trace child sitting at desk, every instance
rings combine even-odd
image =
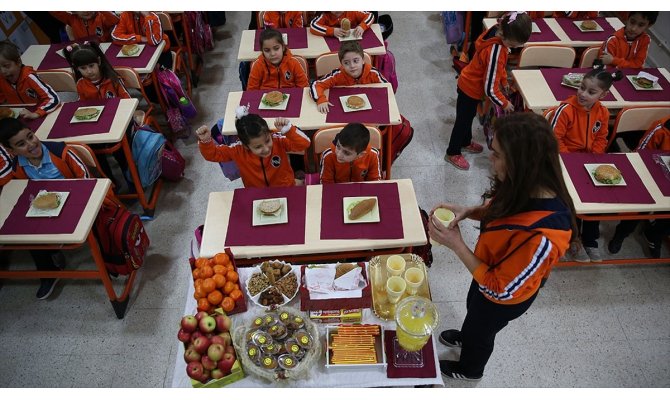
[[[322,113],[329,113],[329,106],[333,106],[323,92],[335,86],[350,86],[360,84],[387,83],[387,81],[377,69],[364,62],[364,52],[358,41],[347,41],[342,43],[338,53],[341,66],[330,73],[321,78],[316,80],[311,84],[310,91],[311,96],[317,103],[318,110]]]
[[[287,118],[275,118],[275,126],[279,133],[271,133],[266,121],[260,115],[248,113],[248,106],[239,106],[236,113],[236,129],[240,141],[229,146],[225,145],[215,145],[212,139],[210,130],[205,125],[198,128],[196,132],[199,142],[199,148],[202,155],[205,160],[216,162],[235,161],[239,169],[244,187],[295,186],[294,172],[289,162],[288,152],[300,152],[308,148],[311,140],[301,131],[291,124]]]
[[[624,27],[618,30],[607,39],[605,41],[599,51],[598,57],[604,65],[611,65],[620,68],[642,68],[646,59],[651,39],[646,32],[648,28],[656,22],[659,12],[652,12],[636,11],[630,13]]]
[[[310,32],[315,35],[323,36],[346,37],[349,33],[349,29],[354,28],[353,35],[356,39],[362,37],[364,31],[370,28],[374,21],[374,14],[364,11],[325,11],[311,21],[310,26]],[[349,21],[348,27],[341,24],[344,19]]]
[[[100,42],[109,42],[111,39],[111,32],[115,26],[119,21],[119,17],[113,13],[108,11],[75,11],[71,12],[63,11],[48,11],[51,15],[63,23],[70,26],[72,30],[73,39],[90,39],[95,38]]]
[[[143,12],[126,11],[121,13],[119,22],[114,28],[111,33],[112,41],[116,45],[139,44],[145,43],[151,46],[157,46],[161,41],[165,41],[165,45],[157,62],[160,65],[171,70],[173,61],[170,49],[170,42],[168,36],[164,33],[158,16],[153,12],[141,11]]]
[[[325,150],[321,156],[320,169],[321,183],[331,183],[354,182],[381,180],[380,154],[378,149],[371,147],[369,130],[363,125],[359,123],[349,123],[337,134],[329,149]]]
[[[303,12],[301,11],[265,11],[263,15],[263,24],[266,29],[271,28],[275,29],[282,28],[300,28],[304,27]]]
[[[60,104],[60,99],[56,92],[53,88],[44,82],[38,77],[33,68],[22,64],[20,53],[18,48],[14,43],[7,41],[2,41],[0,44],[0,71],[3,75],[0,78],[0,104],[37,104],[37,109],[33,112],[23,108],[19,113],[22,118],[31,119],[36,119],[45,115],[57,109]]]
[[[303,88],[308,86],[309,82],[306,74],[299,62],[293,58],[291,52],[283,41],[282,35],[279,31],[270,28],[265,30],[260,34],[259,41],[262,53],[252,65],[246,90],[273,89],[299,87]]]

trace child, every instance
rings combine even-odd
[[[110,98],[131,98],[124,85],[122,80],[111,65],[99,47],[97,43],[92,42],[79,45],[67,46],[63,51],[66,59],[71,65],[77,84],[77,90],[80,100],[90,100]]]
[[[263,15],[263,23],[265,28],[272,28],[276,29],[281,28],[301,28],[304,26],[303,15],[303,11],[265,11]]]
[[[138,12],[126,11],[121,13],[119,22],[112,31],[111,35],[113,43],[119,45],[134,44],[145,43],[152,46],[157,46],[161,41],[165,41],[165,45],[162,53],[158,60],[158,64],[168,69],[172,69],[172,58],[168,36],[164,33],[159,18],[155,13],[146,11]]]
[[[2,78],[0,78],[0,104],[37,104],[37,109],[33,112],[23,108],[20,112],[20,117],[28,119],[36,119],[45,115],[57,109],[60,104],[60,99],[56,92],[39,78],[32,67],[23,65],[21,59],[18,47],[11,42],[3,40],[0,44],[0,73],[2,73]]]
[[[364,62],[364,52],[358,41],[347,41],[342,43],[338,55],[341,64],[340,68],[335,70],[321,78],[314,81],[311,85],[310,93],[312,97],[317,103],[318,110],[322,113],[329,113],[329,106],[334,106],[328,100],[324,93],[328,89],[335,86],[348,86],[360,84],[387,83],[387,81],[377,69]]]
[[[378,149],[371,147],[369,130],[363,125],[359,123],[349,123],[338,133],[329,149],[325,150],[321,156],[320,169],[321,183],[331,183],[354,182],[381,180],[380,154]]]
[[[641,139],[636,151],[643,149],[656,149],[666,151],[670,151],[670,114],[668,116],[653,123],[650,128]],[[651,256],[655,258],[660,258],[661,252],[662,239],[670,233],[670,221],[666,219],[658,219],[653,221],[649,227],[643,231]],[[627,237],[634,231],[640,220],[622,220],[616,227],[614,235],[608,244],[608,249],[610,253],[615,254],[619,252],[622,246],[623,241]]]
[[[109,42],[111,39],[111,32],[115,25],[119,22],[119,18],[114,13],[107,11],[75,11],[71,12],[61,11],[50,11],[49,13],[63,23],[71,27],[74,39],[94,39],[100,42]]]
[[[655,23],[659,13],[653,12],[634,11],[630,13],[624,27],[618,30],[603,43],[598,55],[603,64],[610,65],[620,68],[642,68],[646,59],[651,39],[646,30]]]
[[[235,161],[239,169],[242,180],[245,187],[295,186],[294,172],[290,165],[287,152],[296,152],[303,151],[309,147],[311,141],[304,133],[291,124],[287,118],[275,118],[275,126],[279,133],[272,133],[264,119],[258,115],[248,113],[248,106],[240,106],[237,110],[236,128],[240,141],[229,146],[223,145],[217,145],[213,142],[209,129],[205,126],[200,127],[196,132],[199,140],[199,148],[202,155],[206,160],[215,162],[230,161]]]
[[[322,36],[344,37],[348,35],[350,31],[341,29],[341,20],[347,18],[350,22],[350,27],[355,29],[353,34],[355,38],[360,38],[367,29],[371,26],[374,21],[374,17],[372,13],[364,11],[326,11],[311,21],[310,28],[310,32],[315,35]]]
[[[613,73],[606,71],[602,65],[588,72],[584,77],[576,94],[563,101],[555,111],[550,122],[558,142],[560,152],[583,152],[600,154],[605,153],[608,142],[608,123],[610,114],[607,108],[600,103],[600,99],[605,97],[613,82],[622,78],[622,73],[618,70]],[[598,262],[602,260],[597,241],[599,234],[599,221],[583,221],[578,219],[581,229],[582,246],[576,243],[571,246],[569,253],[577,262]]]
[[[90,178],[89,173],[85,164],[68,145],[62,142],[41,142],[33,132],[17,119],[11,118],[0,119],[0,143],[14,158],[11,163],[11,175],[0,184],[3,185],[12,178],[23,179],[59,179]],[[55,271],[62,270],[64,266],[64,256],[60,251],[46,250],[31,250],[31,254],[38,269]],[[52,292],[58,279],[50,278],[42,278],[40,287],[36,295],[38,299],[46,299]]]
[[[293,58],[291,53],[287,46],[283,43],[282,35],[279,31],[270,28],[263,31],[260,36],[259,41],[262,49],[262,53],[252,65],[246,90],[273,89],[299,87],[303,88],[308,86],[309,82],[306,74],[299,62]]]
[[[501,88],[508,86],[505,67],[507,62],[508,54],[511,48],[520,47],[530,38],[532,27],[531,17],[524,13],[511,12],[503,16],[499,23],[480,35],[475,44],[476,52],[471,62],[462,70],[457,82],[458,92],[456,111],[456,118],[447,150],[444,159],[459,169],[469,170],[469,162],[462,156],[462,151],[473,153],[480,153],[484,150],[481,145],[472,140],[472,122],[476,114],[478,105],[485,94],[495,104],[501,107],[508,113],[514,111],[514,107],[503,94]]]

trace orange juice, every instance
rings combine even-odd
[[[431,336],[432,332],[437,326],[439,321],[439,317],[435,305],[426,298],[415,296],[411,296],[404,299],[397,305],[395,316],[397,328],[396,331],[398,341],[401,347],[408,351],[417,351],[421,350]]]

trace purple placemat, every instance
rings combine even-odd
[[[282,88],[280,89],[275,89],[253,90],[243,92],[240,102],[243,105],[249,104],[249,112],[257,114],[265,118],[273,118],[277,117],[292,118],[296,118],[300,116],[303,93],[303,88]],[[289,94],[288,103],[286,110],[264,109],[259,109],[262,96],[266,93],[275,90],[279,90],[283,93]]]
[[[36,68],[38,70],[56,69],[63,68],[70,68],[70,66],[65,58],[55,53],[65,47],[71,43],[61,43],[59,44],[54,44],[50,45],[44,57],[40,63]]]
[[[603,154],[581,153],[561,153],[560,155],[569,174],[570,179],[575,187],[580,200],[584,203],[617,203],[640,204],[653,204],[654,200],[644,185],[625,154]],[[584,165],[589,163],[594,164],[610,163],[615,165],[621,172],[626,184],[625,186],[596,186],[590,176]]]
[[[670,83],[658,69],[654,68],[647,68],[643,69],[623,69],[621,70],[624,75],[623,79],[614,83],[613,85],[625,101],[670,101]],[[637,90],[627,76],[632,75],[637,76],[641,70],[659,78],[658,81],[663,90]]]
[[[370,28],[370,29],[365,30],[360,40],[360,44],[363,49],[373,48],[377,47],[382,46],[382,43]],[[342,42],[338,38],[332,37],[324,37],[325,40],[331,52],[339,51],[340,46]]]
[[[320,240],[337,239],[400,239],[404,237],[402,218],[397,183],[382,183],[376,184],[349,183],[345,184],[328,184],[323,186],[322,193],[321,229]],[[344,212],[343,197],[357,197],[360,196],[377,196],[380,218],[380,222],[374,223],[344,223]]]
[[[426,344],[421,350],[424,363],[423,367],[418,368],[396,367],[394,363],[394,358],[393,343],[396,336],[396,330],[388,330],[384,329],[384,335],[385,341],[384,345],[387,361],[387,378],[434,378],[437,376],[435,368],[435,353],[433,349],[433,341],[431,336]]]
[[[390,124],[388,93],[387,88],[351,87],[334,87],[329,90],[328,101],[333,105],[325,118],[327,123],[346,123],[353,122],[379,124]],[[339,97],[343,96],[348,96],[362,93],[366,94],[372,107],[370,110],[365,110],[345,112]]]
[[[532,22],[536,23],[540,31],[540,32],[531,33],[531,35],[528,42],[547,42],[560,41],[559,38],[547,24],[545,20],[541,18],[535,19]]]
[[[561,84],[562,78],[565,75],[572,72],[586,73],[592,69],[589,68],[543,68],[539,70],[542,74],[552,93],[557,101],[562,101],[573,95],[577,95],[577,89],[565,86]],[[601,101],[617,101],[610,91]]]
[[[20,118],[20,120],[23,124],[34,132],[36,132],[42,124],[46,118],[46,114],[45,116],[37,118],[38,119],[32,119]],[[34,112],[37,108],[37,106],[28,106],[24,108],[32,112]]]
[[[288,43],[287,45],[289,49],[303,49],[308,47],[307,34],[307,28],[279,28],[278,31],[282,33],[286,33],[288,36]],[[259,41],[262,30],[256,30],[255,34],[254,45],[254,51],[261,51],[261,47]]]
[[[29,181],[24,191],[20,196],[10,214],[0,229],[0,234],[6,235],[15,234],[68,234],[74,232],[79,222],[82,213],[88,202],[96,183],[95,179],[83,179],[81,180],[33,180]],[[36,196],[40,190],[64,192],[70,192],[59,215],[55,217],[25,217],[31,205],[30,196]]]
[[[119,57],[117,56],[121,50],[122,46],[114,44],[111,44],[105,52],[105,55],[112,66],[116,67],[119,66],[123,66],[135,68],[147,68],[149,61],[157,50],[157,46],[152,46],[144,43],[145,46],[139,56],[135,57]]]
[[[670,156],[670,151],[643,149],[638,151],[640,156],[655,182],[664,196],[670,196],[670,175],[669,166],[663,164],[660,159],[657,162],[654,158],[655,155],[664,156]]]
[[[615,30],[604,17],[593,18],[592,20],[598,23],[603,29],[603,31],[592,31],[582,32],[575,23],[575,21],[580,22],[583,20],[577,20],[566,18],[556,18],[556,21],[566,34],[571,41],[603,41],[613,34]]]
[[[120,98],[110,98],[112,99],[92,100],[87,100],[64,103],[54,124],[47,137],[49,139],[55,139],[101,133],[107,133],[110,129],[120,102]],[[98,120],[94,122],[85,122],[71,123],[75,111],[80,107],[97,106],[104,106],[104,107]]]
[[[248,246],[305,244],[305,238],[306,186],[295,186],[293,187],[249,188],[238,189],[234,191],[229,221],[226,235],[225,246]],[[258,199],[279,198],[287,198],[288,223],[257,226],[252,225],[253,211],[253,201]]]

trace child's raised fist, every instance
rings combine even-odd
[[[275,128],[280,131],[282,131],[285,126],[290,124],[290,121],[286,118],[278,117],[280,118],[276,118],[274,122]]]
[[[196,134],[198,138],[199,141],[203,143],[207,143],[211,141],[212,140],[210,131],[208,127],[204,125],[202,126],[196,130]]]

